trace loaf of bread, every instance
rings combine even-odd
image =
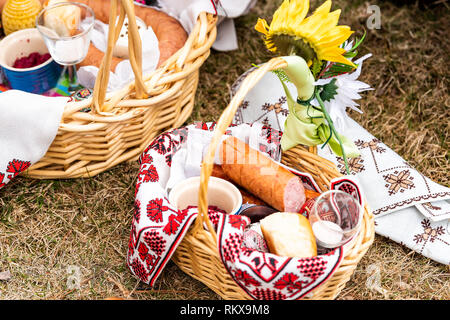
[[[170,57],[183,47],[188,37],[187,33],[177,19],[160,10],[150,7],[145,7],[134,4],[136,17],[143,20],[146,25],[152,28],[158,40],[158,44],[160,53],[158,67],[166,61]],[[70,0],[70,2],[76,2],[84,4],[90,7],[95,12],[95,18],[107,24],[109,23],[110,7],[110,1],[102,0]],[[79,63],[77,67],[93,65],[99,67],[103,59],[104,53],[98,49],[91,43],[86,59]],[[113,56],[110,71],[115,71],[116,66],[124,59]],[[45,4],[47,0],[39,0]]]
[[[314,235],[310,224],[307,218],[300,214],[283,212],[276,212],[266,217],[260,221],[260,226],[264,237],[271,253],[281,256],[301,258],[312,257],[317,255],[317,247]]]
[[[44,14],[44,22],[45,26],[53,30],[61,37],[66,37],[73,36],[77,34],[80,23],[81,15],[81,11],[79,7],[75,6],[63,6],[52,9]],[[69,2],[66,0],[50,0],[43,6],[50,6],[62,3]]]

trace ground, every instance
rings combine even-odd
[[[133,194],[138,168],[137,163],[124,163],[91,179],[57,180],[35,180],[18,177],[0,191],[0,272],[10,270],[10,281],[0,281],[0,299],[102,299],[113,296],[131,299],[220,299],[217,295],[201,283],[187,276],[170,261],[153,289],[137,281],[128,270],[125,261],[133,207]],[[439,183],[449,186],[449,126],[449,61],[450,41],[447,33],[450,28],[448,4],[444,1],[436,1],[430,6],[431,1],[389,1],[335,0],[332,8],[342,8],[340,24],[348,24],[361,37],[368,17],[367,9],[368,5],[378,5],[381,10],[381,29],[369,30],[361,54],[371,52],[374,56],[365,63],[361,80],[370,84],[375,89],[365,94],[360,104],[364,114],[350,113],[358,122],[424,174]],[[450,269],[385,238],[377,235],[373,244],[337,299],[450,299]],[[213,51],[200,71],[200,80],[194,112],[187,122],[217,120],[229,100],[229,89],[235,79],[254,63],[261,63],[271,58],[253,27],[258,17],[269,19],[280,1],[259,0],[249,14],[236,20],[239,43],[239,51],[223,53]],[[378,276],[382,290],[371,289],[365,283]],[[79,288],[73,286],[72,279],[78,274],[81,280]],[[311,7],[316,8],[320,1],[311,1]]]

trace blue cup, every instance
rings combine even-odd
[[[44,40],[36,28],[32,28],[14,32],[3,39],[0,43],[0,66],[5,78],[11,88],[37,94],[43,93],[55,87],[61,74],[63,67],[55,62],[52,58],[41,64],[35,67],[22,69],[12,67],[17,58],[25,57],[34,52],[42,54],[49,53]]]

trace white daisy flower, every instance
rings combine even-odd
[[[345,129],[348,116],[346,112],[347,107],[361,113],[363,112],[358,108],[359,104],[354,101],[360,99],[361,97],[360,93],[369,90],[374,90],[368,84],[357,80],[361,72],[363,61],[372,56],[371,54],[368,54],[355,61],[358,66],[356,70],[352,73],[343,74],[325,79],[320,79],[315,82],[315,85],[325,85],[330,83],[334,79],[336,79],[335,84],[337,86],[336,95],[329,101],[324,101],[324,105],[332,120],[337,130],[341,132]],[[316,98],[311,101],[312,106],[320,107],[320,106]],[[352,48],[352,42],[350,42],[344,46],[347,51]]]

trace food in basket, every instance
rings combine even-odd
[[[260,221],[261,230],[269,248],[270,252],[280,256],[303,258],[315,256],[317,255],[317,247],[315,237],[308,219],[302,215],[297,213],[277,212],[266,217]]]
[[[31,68],[37,66],[45,62],[51,58],[51,56],[49,53],[45,53],[41,55],[39,52],[33,52],[28,55],[29,56],[18,58],[14,61],[13,68],[20,68],[18,69]]]
[[[269,252],[269,250],[266,242],[262,234],[260,223],[252,223],[244,230],[242,242],[242,246],[250,249],[254,249],[263,252]]]
[[[319,195],[320,197],[320,193],[310,189],[306,188],[305,189],[305,196],[307,200],[312,199],[314,199],[318,197]]]
[[[268,205],[265,202],[258,198],[253,195],[244,189],[238,186],[236,186],[239,190],[242,196],[242,203],[245,204],[252,204],[266,206]],[[215,164],[213,167],[213,172],[212,170],[211,176],[212,176],[226,180],[232,183],[234,182],[225,174],[225,173],[220,165]]]
[[[177,19],[174,18],[164,12],[152,8],[135,5],[135,11],[136,17],[140,18],[148,26],[152,28],[158,40],[160,55],[158,66],[165,62],[166,60],[183,47],[187,39],[187,33]],[[91,7],[95,14],[95,18],[106,24],[109,24],[110,1],[88,0],[76,0],[75,2],[82,3]],[[91,44],[86,57],[78,66],[89,66],[91,65],[99,67],[104,56],[103,52]],[[116,67],[123,59],[113,56],[110,70],[115,71]]]
[[[305,189],[300,178],[275,162],[264,154],[250,147],[249,145],[235,137],[229,137],[221,143],[219,154],[221,158],[222,168],[226,175],[233,181],[244,188],[248,191],[279,211],[292,212],[299,212],[306,199],[305,194]]]
[[[252,205],[242,210],[239,214],[242,215],[249,217],[252,224],[258,222],[262,219],[269,215],[274,213],[278,211],[277,210],[271,207],[263,205]]]
[[[128,41],[128,19],[129,18],[125,17],[124,22],[117,41],[113,50],[113,56],[123,59],[129,59]],[[145,38],[144,37],[144,33],[147,29],[147,26],[143,20],[136,16],[136,22],[137,26],[141,39]]]
[[[222,179],[214,177],[210,177],[208,185],[208,204],[219,208],[229,214],[234,214],[238,213],[242,205],[242,197],[237,188],[231,183]],[[169,192],[168,198],[170,203],[174,205],[179,210],[183,210],[189,207],[194,207],[198,206],[199,191],[200,183],[200,176],[188,178],[177,183]]]
[[[75,6],[61,6],[61,7],[53,9],[50,11],[44,13],[44,20],[45,26],[54,31],[61,37],[68,37],[73,36],[77,34],[81,18],[81,11],[79,7]],[[49,6],[56,5],[60,3],[66,3],[70,1],[64,0],[50,0],[43,6]]]

